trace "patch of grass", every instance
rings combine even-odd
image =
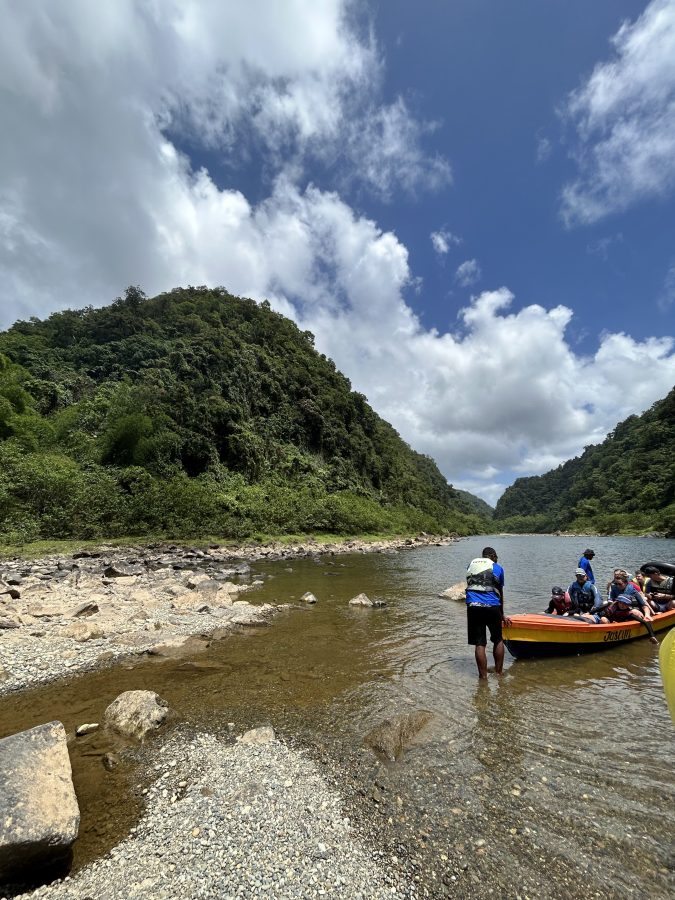
[[[79,551],[97,552],[103,548],[117,548],[122,547],[139,548],[154,544],[161,546],[173,545],[190,546],[199,549],[207,549],[211,545],[218,544],[221,548],[228,549],[272,543],[287,545],[314,542],[318,544],[343,544],[351,541],[370,542],[411,538],[417,536],[412,533],[395,534],[386,532],[351,534],[310,533],[283,534],[259,533],[248,539],[239,540],[216,535],[194,538],[170,539],[163,535],[151,535],[113,538],[109,540],[76,540],[72,539],[58,540],[42,540],[20,544],[0,544],[0,559],[15,558],[34,559],[52,555],[67,556]]]
[[[149,536],[142,537],[118,538],[107,540],[78,540],[74,539],[56,540],[42,540],[20,544],[0,544],[0,558],[11,558],[16,557],[29,559],[53,555],[70,555],[81,550],[98,551],[102,546],[109,547],[129,546],[138,547],[153,543],[153,538]]]

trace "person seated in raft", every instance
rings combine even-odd
[[[592,611],[597,607],[601,605],[601,600],[599,592],[595,584],[589,581],[586,572],[581,568],[577,568],[575,574],[575,580],[569,587],[567,592],[574,607],[574,612],[586,613]]]
[[[616,578],[621,575],[625,576],[630,580],[628,574],[628,569],[619,567],[618,567],[613,570],[612,578],[607,582],[606,592],[606,596],[607,600],[612,599],[616,599],[611,594],[612,587]]]
[[[662,613],[675,609],[675,577],[663,575],[657,567],[649,566],[644,570],[647,578],[644,590],[646,598],[652,609],[656,613]]]
[[[646,597],[645,586],[647,579],[640,569],[637,569],[629,581],[629,584],[633,584],[637,589],[641,591],[644,596]]]
[[[551,588],[551,599],[545,613],[563,616],[572,614],[577,611],[569,595],[562,587],[556,586]]]
[[[633,603],[633,607],[639,609],[647,619],[652,619],[653,612],[642,591],[631,582],[625,570],[619,570],[618,574],[616,574],[610,588],[608,601],[616,600],[619,595],[624,595],[630,597]]]
[[[631,620],[637,621],[644,625],[649,635],[650,642],[654,644],[658,643],[650,620],[638,609],[633,606],[636,601],[634,597],[624,594],[619,594],[615,599],[604,604],[593,613],[582,617],[587,620],[592,618],[596,624],[606,624],[618,622],[627,622]]]

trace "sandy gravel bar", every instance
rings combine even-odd
[[[133,833],[106,856],[79,871],[76,875],[19,896],[55,900],[127,900],[139,897],[167,900],[190,898],[306,898],[337,895],[350,900],[417,897],[416,889],[364,836],[358,834],[346,816],[340,795],[326,783],[317,766],[307,755],[276,740],[260,745],[233,744],[209,734],[175,734],[158,750],[154,784],[147,790],[147,809]]]
[[[125,657],[158,651],[160,655],[180,655],[183,641],[185,655],[193,655],[200,647],[186,642],[190,636],[221,637],[240,626],[266,625],[284,605],[251,603],[244,596],[254,599],[256,590],[263,582],[254,570],[257,562],[349,553],[386,552],[451,542],[453,538],[424,535],[417,538],[323,544],[313,541],[288,545],[274,544],[233,548],[213,546],[207,550],[171,545],[140,548],[107,548],[29,561],[21,559],[0,560],[0,695],[107,665],[111,665]]]

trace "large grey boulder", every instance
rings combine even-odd
[[[19,873],[26,867],[54,862],[67,856],[78,835],[80,819],[80,812],[72,780],[72,771],[68,753],[64,726],[57,720],[10,736],[0,740],[0,881]]]
[[[467,588],[466,581],[460,581],[439,594],[440,598],[464,602],[466,598],[466,590]]]
[[[159,728],[164,722],[168,714],[168,703],[152,691],[137,690],[123,692],[105,709],[104,719],[109,728],[125,736],[143,740],[148,733]]]

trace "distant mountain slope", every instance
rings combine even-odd
[[[412,451],[325,356],[314,351],[312,335],[263,304],[234,297],[222,289],[178,289],[149,300],[135,287],[110,306],[57,313],[45,321],[19,322],[0,336],[0,534],[21,538],[163,533],[248,535],[256,532],[426,530],[452,529],[465,533],[482,527],[474,506],[447,484],[432,459]]]
[[[632,416],[616,426],[602,444],[586,448],[584,453],[542,476],[519,479],[505,491],[496,506],[495,517],[501,527],[515,531],[553,531],[558,530],[591,531],[603,533],[660,531],[675,534],[675,388],[641,416]]]
[[[494,508],[481,498],[467,491],[465,491],[455,488],[458,495],[468,504],[469,504],[476,514],[490,520],[494,515]]]

